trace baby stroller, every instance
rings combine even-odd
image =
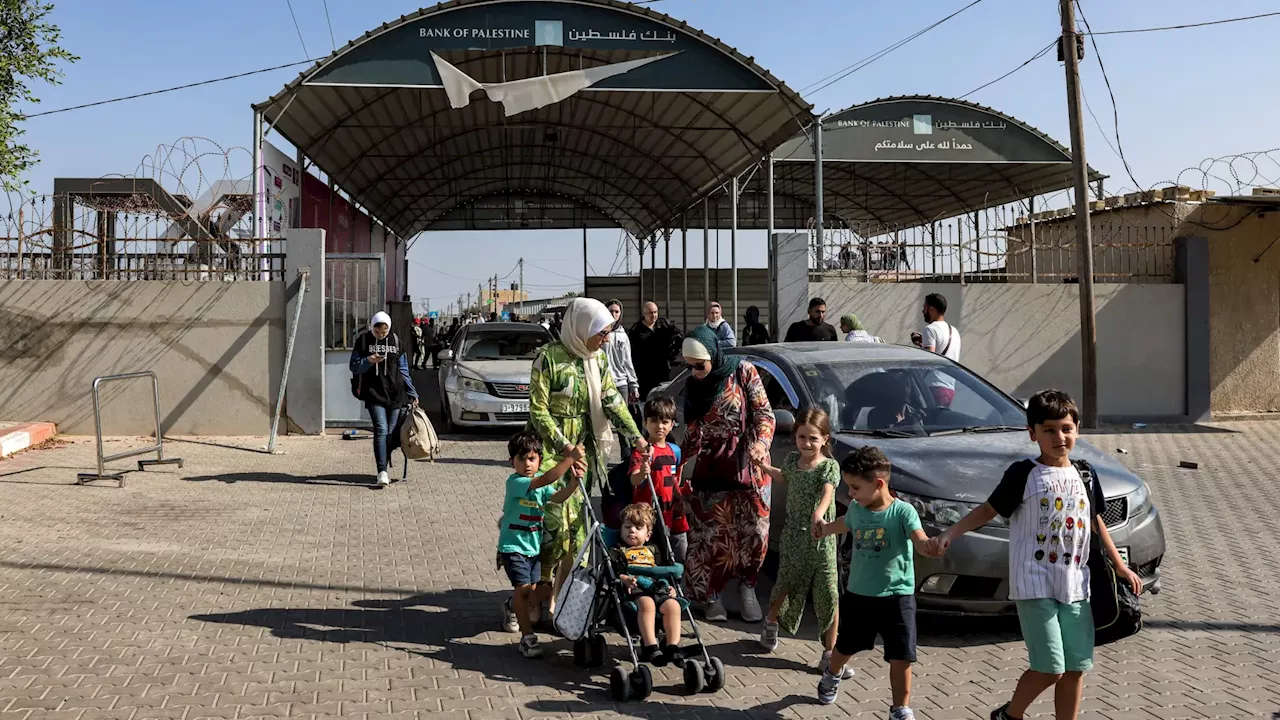
[[[587,541],[575,559],[574,569],[561,588],[554,620],[555,628],[574,644],[575,665],[597,669],[606,662],[607,644],[602,632],[610,625],[625,638],[633,669],[628,674],[620,662],[610,672],[611,695],[615,701],[644,700],[652,692],[653,682],[650,668],[640,662],[633,633],[635,615],[628,607],[627,593],[609,559],[609,548],[616,542],[617,531],[603,526],[596,518],[585,488],[581,488],[588,527]],[[676,590],[677,598],[696,644],[681,650],[685,690],[691,694],[706,691],[717,692],[724,687],[727,677],[722,661],[709,655],[682,589],[683,565],[674,564],[655,568],[629,567],[627,573],[670,583]],[[665,563],[672,561],[673,552],[651,477],[646,477],[656,513],[656,523]],[[617,495],[608,487],[617,483],[606,483],[605,495]],[[615,498],[605,497],[604,507],[608,508]]]

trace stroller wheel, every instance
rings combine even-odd
[[[612,698],[617,702],[624,702],[629,699],[631,690],[628,676],[621,666],[615,665],[610,674],[610,686]]]
[[[726,672],[724,666],[719,658],[712,657],[706,671],[707,678],[706,689],[710,692],[717,692],[724,687],[726,680]]]
[[[639,665],[632,672],[630,676],[631,689],[634,699],[641,701],[645,700],[651,693],[653,689],[653,681],[651,672],[648,666],[644,665]]]
[[[684,670],[684,684],[686,692],[692,695],[702,692],[706,684],[706,679],[702,664],[691,660],[685,663]]]
[[[589,667],[595,668],[602,667],[605,663],[607,656],[607,641],[603,634],[590,635],[590,641],[588,653]]]
[[[589,662],[589,643],[588,638],[584,637],[574,642],[573,649],[575,666],[585,668],[591,666]]]

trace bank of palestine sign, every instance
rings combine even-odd
[[[986,163],[1070,163],[1069,155],[1049,141],[1025,127],[1002,116],[966,104],[910,98],[869,103],[825,118],[823,122],[823,161]],[[775,152],[778,159],[813,160],[808,138],[797,137]]]
[[[609,65],[584,66],[597,71],[583,89],[611,90],[772,92],[775,88],[732,57],[686,33],[641,16],[610,7],[570,3],[510,1],[467,6],[430,14],[392,29],[349,50],[306,80],[309,85],[387,86],[445,88],[450,81],[484,87],[533,78],[479,77],[464,62],[468,55],[456,51],[505,51],[542,54],[545,49],[571,53],[578,51],[618,51],[628,66],[604,71]],[[569,85],[581,84],[576,78]]]

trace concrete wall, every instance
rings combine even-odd
[[[823,283],[810,284],[810,295],[824,297],[830,319],[847,312],[856,312],[869,331],[889,342],[909,345],[911,332],[922,329],[921,308],[925,294],[940,291],[949,301],[948,319],[962,335],[962,363],[1017,398],[1054,386],[1079,397],[1081,390],[1078,289],[1076,285],[991,284]],[[1182,285],[1096,284],[1099,362],[1099,411],[1101,416],[1159,418],[1186,414],[1185,297]]]
[[[348,387],[327,388],[325,380],[325,294],[326,288],[325,231],[320,229],[292,229],[286,232],[288,252],[285,264],[285,276],[288,288],[287,322],[291,324],[297,315],[298,325],[287,383],[284,417],[289,421],[281,423],[282,432],[300,432],[306,434],[323,434],[325,425],[326,392],[350,392]],[[299,290],[301,286],[301,273],[305,270],[309,276],[300,314],[297,308]],[[282,362],[271,367],[282,367]]]
[[[162,431],[168,434],[247,435],[268,433],[285,351],[285,283],[281,282],[37,281],[0,281],[0,419],[55,422],[64,434],[94,434],[91,388],[95,376],[150,370],[159,376]],[[132,380],[109,384],[103,387],[103,430],[106,435],[149,434],[155,431],[149,381]]]

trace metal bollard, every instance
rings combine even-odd
[[[97,448],[97,473],[77,473],[77,485],[96,480],[116,480],[122,489],[125,484],[124,472],[107,473],[105,467],[107,462],[154,452],[158,455],[156,459],[138,461],[138,471],[144,471],[148,466],[176,464],[179,468],[183,467],[183,460],[179,458],[164,458],[162,433],[160,423],[160,407],[157,375],[151,371],[104,376],[95,378],[92,388]],[[151,446],[126,451],[109,456],[104,456],[103,437],[101,422],[101,406],[99,388],[103,383],[118,380],[135,379],[149,377],[152,382],[156,443]]]

